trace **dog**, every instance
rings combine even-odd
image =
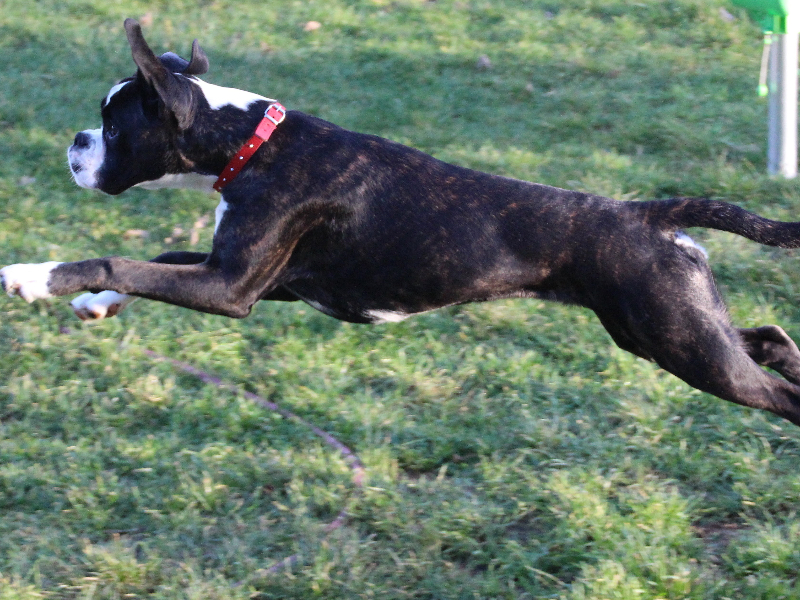
[[[129,18],[124,24],[137,72],[113,86],[101,102],[102,128],[79,132],[68,151],[69,165],[77,185],[115,195],[135,186],[150,189],[176,187],[221,191],[211,252],[166,252],[147,262],[112,256],[65,263],[17,264],[0,269],[4,289],[29,301],[87,291],[71,303],[81,319],[113,317],[136,296],[235,318],[245,318],[258,300],[303,301],[329,316],[354,323],[391,322],[446,306],[508,298],[538,298],[580,305],[592,309],[620,348],[653,362],[696,388],[741,405],[766,410],[800,426],[800,351],[787,334],[775,324],[744,330],[731,325],[703,251],[681,229],[700,226],[735,233],[762,244],[790,248],[800,246],[800,223],[773,222],[726,202],[691,198],[628,202],[501,177],[447,164],[416,150],[378,137],[351,132],[253,93],[213,85],[197,78],[208,71],[208,60],[195,39],[190,61],[170,52],[157,57],[148,46],[137,22]],[[782,377],[760,368],[767,365]]]

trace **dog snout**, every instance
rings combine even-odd
[[[88,133],[84,132],[79,132],[75,137],[73,144],[74,147],[79,149],[86,148],[90,147],[92,143],[92,137]]]

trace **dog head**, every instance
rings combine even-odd
[[[214,164],[223,159],[202,160],[207,157],[192,156],[192,150],[203,145],[191,134],[198,120],[222,124],[223,137],[236,138],[237,133],[235,125],[255,102],[268,99],[252,93],[211,85],[195,77],[208,71],[208,59],[195,39],[190,61],[170,52],[157,57],[145,41],[139,24],[134,19],[126,19],[124,25],[137,69],[136,74],[117,83],[101,101],[102,128],[79,132],[68,150],[68,161],[74,179],[79,186],[99,190],[109,194],[118,194],[136,185],[153,188],[164,187],[198,187],[209,190],[216,176]],[[216,147],[224,149],[226,139],[216,139]]]

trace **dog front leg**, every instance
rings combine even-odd
[[[73,299],[70,304],[76,316],[82,320],[98,320],[115,316],[136,300],[136,296],[121,294],[110,290],[106,290],[98,293],[87,292]],[[170,264],[198,264],[203,262],[208,258],[208,253],[180,251],[172,251],[160,255],[150,260],[152,262]]]
[[[70,305],[75,315],[82,320],[98,320],[115,316],[136,300],[136,296],[120,294],[111,290],[105,290],[98,293],[88,292],[80,295],[70,301]]]
[[[3,286],[10,295],[19,295],[29,302],[39,299],[65,295],[86,290],[98,292],[104,290],[156,300],[204,312],[239,318],[246,317],[262,290],[253,288],[253,280],[264,282],[271,278],[267,272],[256,278],[246,272],[227,271],[204,262],[200,264],[174,264],[136,261],[118,257],[110,257],[67,263],[46,263],[31,265],[12,265],[0,270]]]

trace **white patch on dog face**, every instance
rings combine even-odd
[[[191,78],[188,80],[199,86],[211,108],[217,110],[224,106],[229,105],[233,106],[242,110],[246,110],[253,102],[264,100],[270,102],[276,101],[247,91],[219,86],[205,82],[197,78]]]
[[[696,243],[693,239],[684,233],[678,230],[675,235],[675,243],[679,246],[683,247],[687,249],[693,249],[698,251],[708,260],[708,253],[705,248]]]
[[[85,293],[77,297],[70,302],[71,306],[76,315],[82,320],[97,320],[117,315],[120,312],[128,305],[137,299],[136,297],[118,293],[114,291],[107,290],[96,294],[92,293]]]
[[[372,319],[372,322],[377,324],[381,323],[398,322],[402,321],[412,315],[409,314],[395,311],[373,310],[368,310],[365,314],[366,317]]]
[[[84,130],[82,133],[88,135],[90,139],[88,146],[82,147],[70,146],[68,150],[68,161],[73,178],[80,187],[91,189],[95,189],[98,183],[97,176],[105,158],[105,145],[102,134],[102,129]]]
[[[118,92],[126,85],[131,81],[126,81],[121,83],[117,84],[111,88],[105,100],[106,105],[110,102],[113,96]]]
[[[209,192],[213,192],[213,185],[217,178],[215,175],[206,175],[198,173],[184,173],[180,174],[167,174],[156,180],[146,181],[139,183],[134,186],[149,190],[166,189],[190,189]]]
[[[222,198],[215,210],[215,222],[214,233],[215,235],[219,227],[223,217],[225,213],[228,209],[228,203]]]
[[[52,298],[48,285],[51,271],[59,266],[61,262],[52,261],[43,263],[29,264],[14,264],[0,269],[0,278],[7,293],[12,297],[16,295],[21,297],[29,303],[39,299]]]

